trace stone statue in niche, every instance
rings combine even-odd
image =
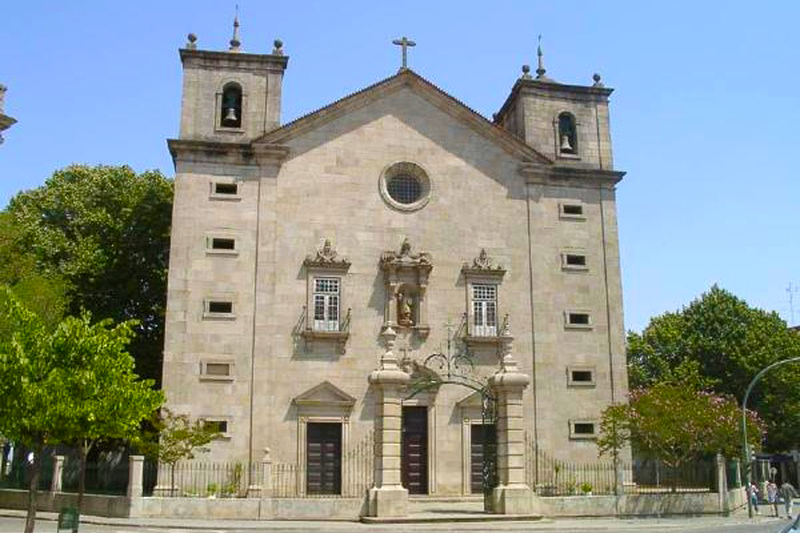
[[[413,326],[415,324],[413,311],[414,301],[413,297],[407,292],[400,291],[397,295],[398,304],[397,308],[398,310],[398,324],[402,326],[409,327]]]

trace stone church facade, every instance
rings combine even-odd
[[[198,50],[192,35],[180,55],[184,72],[180,135],[168,143],[176,167],[163,381],[169,408],[216,423],[223,434],[203,460],[259,461],[268,447],[273,461],[296,465],[304,493],[342,492],[342,457],[359,444],[375,439],[375,491],[384,487],[390,497],[370,496],[388,514],[400,514],[404,492],[445,496],[475,493],[476,448],[484,431],[496,431],[503,486],[520,483],[522,438],[562,460],[596,460],[596,436],[601,409],[627,394],[615,190],[623,174],[613,168],[608,109],[609,90],[596,75],[592,86],[567,85],[548,79],[540,62],[536,77],[525,68],[499,111],[488,120],[407,67],[375,84],[288,123],[280,124],[282,81],[288,62],[278,41],[271,54],[240,53],[235,38],[227,52]],[[487,418],[480,395],[482,386],[497,400],[497,412]],[[449,382],[444,368],[460,361],[457,372],[472,388]]]

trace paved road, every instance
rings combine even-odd
[[[499,532],[558,532],[582,533],[603,531],[608,532],[630,532],[667,533],[689,532],[694,533],[778,533],[790,522],[786,519],[758,518],[751,521],[744,517],[704,517],[700,518],[654,519],[619,520],[615,519],[559,519],[534,522],[496,522],[492,523],[372,525],[344,522],[252,522],[248,523],[217,521],[202,522],[198,521],[172,522],[156,526],[130,521],[111,525],[81,524],[80,533],[254,533],[262,532],[279,533],[327,532],[381,533],[390,532],[396,533],[413,532],[425,533],[456,532],[474,533],[486,531]],[[0,533],[20,533],[24,527],[24,519],[13,517],[0,517]],[[37,521],[36,532],[56,532],[56,524],[53,520],[42,519]]]

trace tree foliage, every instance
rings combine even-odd
[[[641,334],[631,332],[628,336],[628,363],[631,388],[640,388],[666,381],[680,381],[686,374],[696,374],[704,387],[717,393],[732,396],[741,404],[746,388],[754,376],[763,368],[776,361],[800,355],[800,336],[788,329],[786,323],[776,314],[751,307],[744,301],[715,285],[680,311],[654,317]],[[752,392],[748,407],[753,407],[768,425],[767,449],[782,450],[797,446],[797,437],[800,433],[800,365],[787,365],[768,372]]]
[[[9,212],[0,212],[0,284],[7,285],[24,305],[38,316],[48,327],[53,328],[63,318],[67,304],[67,283],[60,274],[53,272],[42,273],[37,269],[35,256],[21,245],[22,231]]]
[[[41,188],[21,193],[11,200],[7,212],[19,232],[14,238],[17,247],[33,257],[37,273],[54,279],[61,278],[66,282],[67,314],[77,315],[85,308],[99,319],[110,318],[116,322],[138,320],[137,333],[129,348],[136,360],[137,370],[141,375],[158,380],[160,375],[169,244],[173,184],[157,171],[136,173],[128,167],[101,166],[93,167],[75,165],[56,172]]]
[[[718,452],[728,457],[735,457],[741,454],[741,411],[735,399],[694,388],[684,383],[660,382],[647,389],[636,389],[631,392],[629,404],[613,404],[603,412],[600,428],[601,433],[597,443],[602,454],[613,454],[629,442],[638,452],[658,459],[669,466],[677,467],[691,459]],[[764,424],[754,412],[750,411],[748,415],[748,441],[755,449],[760,447],[764,432]]]
[[[163,394],[153,389],[153,380],[139,380],[134,371],[134,361],[126,349],[133,335],[134,320],[114,326],[110,318],[92,324],[90,313],[85,312],[79,317],[68,317],[60,323],[52,335],[50,346],[59,365],[55,372],[61,384],[55,406],[60,424],[58,432],[62,441],[75,445],[80,453],[80,467],[78,509],[80,513],[85,486],[86,457],[91,449],[98,441],[111,439],[128,440],[136,438],[140,432],[141,423],[152,416],[163,403]]]
[[[161,392],[152,390],[152,381],[139,381],[133,370],[133,358],[124,350],[132,336],[133,323],[125,323],[115,327],[107,320],[92,324],[88,311],[79,318],[69,316],[52,329],[19,301],[8,287],[0,287],[0,298],[0,382],[0,435],[34,450],[34,465],[30,487],[28,515],[25,531],[34,531],[36,492],[44,447],[61,443],[84,444],[103,438],[130,438],[137,432],[140,422],[158,408],[162,401]],[[80,465],[85,468],[85,452]]]
[[[216,426],[207,423],[201,419],[192,419],[187,415],[174,413],[165,406],[153,424],[155,431],[152,435],[147,435],[138,443],[138,447],[147,455],[158,460],[159,463],[168,465],[171,473],[171,490],[175,489],[174,477],[177,463],[182,460],[190,460],[194,458],[196,453],[204,453],[209,451],[208,444],[221,435]]]

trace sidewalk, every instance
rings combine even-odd
[[[688,531],[694,529],[752,524],[766,525],[775,523],[775,530],[779,529],[780,525],[787,524],[789,520],[760,516],[750,519],[745,515],[727,517],[709,516],[696,517],[620,519],[612,518],[546,518],[534,521],[517,521],[513,522],[489,521],[470,523],[434,522],[426,523],[402,524],[402,531],[425,530],[453,531],[456,525],[459,531],[485,531],[489,529],[508,531],[587,531],[638,531],[657,530]],[[81,524],[118,527],[175,530],[236,530],[269,531],[274,530],[289,531],[398,531],[398,524],[365,524],[357,522],[309,521],[275,521],[151,518],[113,518],[90,516],[82,516]],[[0,517],[24,519],[25,511],[0,509]],[[57,514],[50,512],[37,512],[37,521],[57,521]],[[447,516],[438,516],[439,521]]]

